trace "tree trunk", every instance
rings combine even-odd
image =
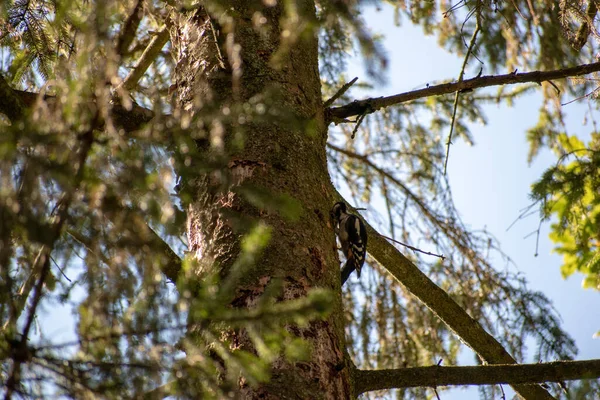
[[[333,312],[327,320],[315,322],[304,328],[289,327],[292,333],[308,340],[312,349],[309,361],[292,363],[282,360],[275,363],[270,382],[258,388],[242,387],[244,398],[282,399],[289,398],[351,398],[349,367],[345,365],[343,313],[341,307],[339,263],[328,212],[333,203],[332,188],[327,168],[325,146],[327,134],[321,97],[316,34],[305,26],[294,26],[288,13],[296,12],[311,21],[315,21],[314,1],[296,1],[297,11],[282,5],[264,6],[262,1],[228,1],[215,21],[204,8],[181,14],[173,22],[171,33],[176,64],[175,79],[178,108],[190,114],[191,127],[208,163],[222,167],[204,175],[199,166],[194,175],[182,174],[191,193],[187,229],[189,250],[198,262],[197,276],[215,268],[224,276],[240,254],[240,243],[249,219],[260,220],[270,227],[272,234],[268,246],[252,270],[245,273],[232,294],[232,306],[252,308],[273,278],[283,281],[283,299],[301,298],[313,287],[329,288],[335,293]],[[251,204],[243,193],[261,188],[272,199],[292,196],[301,207],[300,218],[288,218],[273,209],[263,209]],[[233,343],[246,343],[241,332],[228,332]],[[270,118],[259,119],[263,110]],[[290,39],[290,47],[281,41]]]

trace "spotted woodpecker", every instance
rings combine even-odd
[[[343,202],[337,202],[332,208],[331,213],[334,223],[334,229],[340,241],[344,255],[347,261],[342,269],[342,284],[345,282],[353,270],[357,270],[357,276],[360,277],[361,269],[366,257],[367,235],[365,226],[361,219],[355,215],[348,213],[346,204]]]

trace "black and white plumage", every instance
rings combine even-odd
[[[342,284],[345,282],[353,270],[357,270],[357,276],[360,277],[361,269],[366,257],[367,237],[366,229],[364,224],[358,216],[348,213],[346,204],[343,202],[337,202],[332,208],[331,213],[334,223],[334,229],[340,241],[344,255],[347,261],[342,269]]]

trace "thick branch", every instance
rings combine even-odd
[[[433,282],[409,260],[365,221],[369,238],[368,252],[373,258],[445,323],[461,340],[478,354],[480,358],[489,364],[516,364],[516,360],[512,357],[494,337],[490,334],[442,289]],[[532,385],[520,385],[514,384],[513,389],[525,399],[554,399],[543,387]]]
[[[367,224],[369,239],[369,253],[395,278],[420,300],[485,361],[490,364],[517,364],[514,359],[494,337],[490,334],[442,289],[434,283],[392,245],[375,231],[371,226]],[[549,393],[539,386],[513,385],[514,390],[526,399],[552,399]]]
[[[355,390],[357,395],[365,392],[386,389],[416,387],[428,387],[458,385],[526,384],[572,380],[600,378],[600,359],[573,361],[559,361],[544,363],[513,365],[457,366],[435,366],[382,370],[355,370]]]
[[[342,122],[349,117],[372,113],[381,108],[421,98],[452,93],[459,91],[465,91],[485,87],[521,83],[533,82],[538,83],[575,76],[580,76],[600,71],[600,62],[597,62],[563,69],[548,71],[537,71],[525,73],[513,73],[478,77],[458,82],[447,83],[386,97],[372,98],[355,101],[342,107],[332,107],[327,110],[328,122]]]

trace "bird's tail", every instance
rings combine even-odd
[[[357,275],[360,279],[360,269],[356,269],[355,263],[354,263],[352,259],[348,260],[347,260],[343,267],[341,271],[341,284],[343,285],[355,269],[357,270]]]

